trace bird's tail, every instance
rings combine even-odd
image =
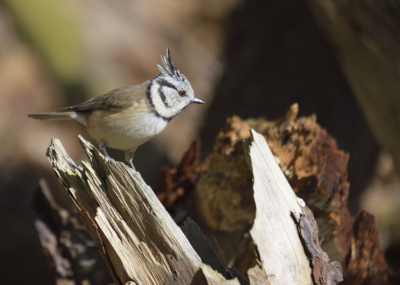
[[[36,119],[47,121],[54,120],[72,120],[77,119],[78,115],[74,112],[54,112],[52,113],[44,113],[28,114],[28,118],[29,117]]]

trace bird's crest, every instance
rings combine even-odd
[[[165,75],[173,78],[176,80],[181,81],[185,81],[186,79],[184,75],[175,67],[171,60],[169,47],[168,49],[167,47],[167,53],[165,57],[161,56],[161,59],[163,66],[158,65],[158,67],[161,73]]]

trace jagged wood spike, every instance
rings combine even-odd
[[[47,156],[55,171],[75,205],[83,222],[94,240],[116,284],[179,284],[225,284],[240,285],[236,279],[227,281],[218,273],[202,262],[182,232],[161,204],[152,190],[143,180],[140,174],[124,164],[105,157],[87,141],[79,137],[82,146],[85,150],[89,158],[89,162],[83,162],[81,167],[76,166],[66,152],[59,140],[53,138],[47,152]]]

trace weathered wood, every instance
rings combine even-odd
[[[241,147],[242,141],[248,139],[250,135],[247,129],[252,128],[265,137],[279,165],[296,194],[304,200],[313,213],[319,228],[319,238],[322,248],[329,255],[330,259],[341,262],[344,272],[344,281],[354,275],[365,276],[366,280],[388,280],[387,265],[379,246],[377,231],[365,231],[361,237],[353,226],[354,219],[346,208],[350,184],[347,180],[347,164],[349,155],[338,148],[334,138],[316,122],[316,116],[296,118],[298,106],[293,105],[285,117],[271,122],[260,119],[251,119],[244,121],[237,117],[230,118],[217,137],[216,145],[213,152],[206,161],[206,170],[202,173],[196,186],[196,201],[204,219],[202,230],[209,236],[219,236],[223,243],[223,253],[244,275],[256,258],[253,253],[253,241],[246,236],[254,220],[242,218],[254,216],[256,206],[248,207],[252,190],[251,183],[252,176],[250,171],[243,167],[244,161],[244,153]],[[362,247],[362,241],[370,240],[369,246],[376,253],[370,256],[360,254],[358,264],[368,264],[372,266],[371,270],[361,266],[349,266],[349,253],[356,243]],[[361,219],[365,228],[375,228],[374,219]],[[240,230],[229,232],[230,225]],[[236,233],[240,234],[241,239],[234,239]],[[237,250],[233,253],[228,249],[233,247]],[[347,272],[351,267],[352,273]],[[207,231],[206,226],[212,229]],[[253,272],[253,277],[258,275]],[[243,203],[245,207],[239,207]]]
[[[365,211],[362,211],[355,220],[353,227],[353,234],[351,248],[347,255],[345,265],[346,273],[343,285],[362,284],[377,284],[381,285],[392,284],[400,284],[399,279],[395,280],[388,277],[389,269],[383,254],[379,249],[379,244],[376,218],[371,214]]]
[[[163,207],[151,189],[142,179],[139,173],[119,162],[105,158],[102,154],[80,136],[80,142],[89,157],[90,162],[82,162],[82,167],[76,166],[66,153],[59,140],[53,139],[47,151],[47,155],[57,175],[66,189],[76,207],[83,222],[88,230],[107,265],[115,284],[161,284],[219,284],[239,284],[237,280],[224,281],[222,276],[203,263],[182,232]]]
[[[255,217],[255,204],[253,194],[253,176],[246,162],[242,145],[242,141],[249,138],[249,129],[255,126],[250,126],[244,121],[234,119],[229,119],[226,125],[217,137],[214,149],[207,160],[207,171],[201,173],[199,180],[196,186],[196,198],[198,202],[199,211],[209,226],[213,229],[231,233],[235,231],[242,231],[251,227]]]
[[[53,139],[47,153],[48,157],[56,172],[78,210],[80,216],[97,246],[116,284],[218,284],[235,285],[247,283],[234,268],[227,269],[227,266],[220,262],[209,241],[193,221],[188,220],[183,227],[187,239],[166,211],[150,188],[141,179],[140,174],[123,164],[106,158],[89,143],[80,137],[80,141],[91,162],[82,162],[82,167],[77,167],[67,154],[58,140]],[[248,274],[251,284],[311,284],[316,270],[320,273],[317,277],[323,280],[333,280],[326,253],[320,252],[325,257],[317,266],[311,261],[314,255],[306,256],[307,245],[315,243],[301,237],[296,225],[302,225],[302,216],[306,216],[315,224],[311,214],[307,215],[276,162],[264,138],[252,130],[251,141],[246,143],[246,154],[249,165],[254,175],[254,197],[256,208],[256,218],[250,234],[256,246],[259,259],[257,265],[249,270]],[[196,248],[201,257],[197,254],[192,245]]]
[[[312,268],[312,274],[314,283],[318,285],[333,284],[343,281],[342,267],[338,261],[331,262],[327,254],[322,250],[318,236],[318,227],[311,210],[302,203],[301,203],[302,212],[299,216],[294,213],[293,214],[296,221],[301,239],[305,248],[306,253],[310,260]]]
[[[312,283],[310,269],[308,260],[297,232],[296,226],[291,216],[291,212],[302,213],[297,198],[276,162],[264,138],[251,130],[251,135],[250,142],[245,142],[245,148],[246,158],[254,176],[254,198],[256,206],[256,218],[250,233],[256,245],[263,269],[270,284],[300,284],[308,285]]]
[[[347,179],[347,164],[349,155],[337,148],[336,141],[322,128],[318,124],[314,115],[297,119],[298,105],[294,104],[284,118],[269,122],[261,118],[257,120],[251,119],[245,121],[235,116],[228,119],[226,124],[218,135],[214,150],[208,160],[207,171],[201,174],[196,187],[197,201],[200,207],[200,212],[209,226],[216,230],[224,230],[230,232],[235,230],[244,231],[251,226],[254,219],[255,205],[252,196],[252,175],[250,170],[246,168],[245,157],[242,146],[242,141],[250,137],[248,129],[252,128],[264,135],[279,165],[296,194],[303,199],[313,212],[320,229],[320,236],[323,248],[333,260],[343,261],[350,247],[351,239],[351,229],[353,220],[346,206],[349,192],[349,183]]]
[[[297,198],[277,163],[263,136],[251,130],[251,137],[249,141],[245,141],[245,156],[254,176],[254,198],[256,206],[256,218],[250,233],[257,248],[258,253],[265,275],[258,270],[253,268],[251,272],[253,275],[252,280],[256,274],[258,280],[265,278],[271,284],[328,284],[335,284],[343,279],[340,263],[335,262],[330,265],[328,256],[318,245],[318,228],[311,212],[305,205],[303,201]],[[300,225],[299,235],[297,231],[296,222]],[[312,225],[312,228],[305,225]]]

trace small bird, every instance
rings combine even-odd
[[[154,136],[162,132],[170,120],[178,115],[191,103],[204,104],[204,102],[194,96],[194,92],[188,80],[172,63],[168,48],[166,56],[161,58],[163,66],[158,65],[160,73],[154,78],[139,85],[117,88],[107,93],[88,100],[78,105],[62,108],[60,112],[28,114],[29,117],[41,120],[75,120],[84,125],[92,138],[99,142],[99,147],[108,158],[106,147],[125,151],[125,160],[135,169],[133,162],[134,153],[139,146],[148,141]]]

